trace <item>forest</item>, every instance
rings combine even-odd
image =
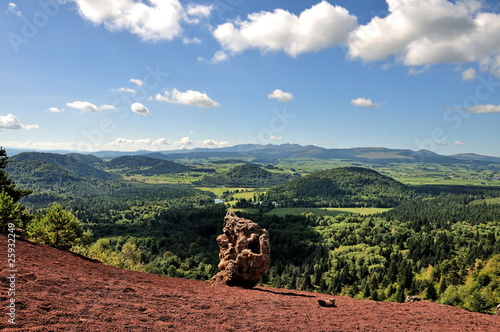
[[[305,290],[372,300],[401,302],[409,295],[478,312],[491,313],[500,301],[500,187],[492,186],[424,185],[405,185],[372,169],[357,167],[341,167],[295,176],[293,171],[281,173],[268,164],[236,165],[232,161],[227,164],[230,169],[206,175],[205,186],[222,186],[218,181],[231,181],[224,184],[268,189],[250,199],[266,202],[279,200],[283,205],[293,207],[389,207],[389,211],[371,215],[350,214],[320,215],[309,213],[281,216],[273,215],[272,204],[266,204],[251,215],[242,210],[237,213],[258,223],[270,232],[272,263],[261,284],[275,287]],[[9,220],[24,228],[32,239],[68,249],[117,267],[169,276],[207,280],[217,272],[218,248],[215,239],[222,229],[224,216],[230,204],[215,204],[216,193],[199,188],[196,183],[174,184],[152,184],[123,180],[116,165],[108,169],[104,166],[110,161],[72,156],[73,162],[57,156],[37,156],[35,161],[9,157],[2,149],[0,168],[0,213],[3,225]],[[58,234],[54,216],[62,216],[69,222],[64,226],[73,236],[71,245],[41,235]],[[218,163],[207,163],[204,168],[214,167]],[[144,170],[144,166],[136,165],[135,170]]]

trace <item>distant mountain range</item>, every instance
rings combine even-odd
[[[258,162],[272,162],[279,159],[300,158],[335,159],[339,159],[354,162],[385,163],[411,163],[415,162],[453,164],[458,163],[470,163],[477,164],[500,163],[500,157],[486,156],[471,153],[446,156],[427,150],[392,149],[380,147],[362,147],[341,149],[337,148],[329,149],[311,145],[304,146],[296,144],[267,145],[253,144],[244,144],[230,147],[218,148],[202,148],[175,150],[155,152],[142,150],[132,152],[110,151],[101,151],[92,153],[93,156],[104,159],[110,159],[125,156],[144,156],[157,159],[167,160],[190,159],[227,158]],[[89,165],[95,165],[98,161],[87,156],[78,160]],[[7,153],[11,156],[21,151],[7,149]],[[73,159],[78,159],[77,155],[72,154]],[[60,151],[57,153],[67,153],[71,151]]]

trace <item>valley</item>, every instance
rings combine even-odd
[[[34,191],[20,201],[35,215],[56,201],[77,217],[92,236],[89,245],[75,245],[71,251],[119,268],[190,279],[207,280],[217,272],[217,238],[226,209],[231,209],[268,229],[271,238],[272,265],[262,280],[262,285],[380,301],[401,302],[409,295],[477,312],[492,313],[500,300],[500,225],[500,163],[486,157],[447,157],[424,152],[392,151],[366,148],[340,152],[312,147],[286,146],[242,146],[224,150],[130,154],[98,153],[94,155],[43,153],[20,153],[9,158],[6,171],[20,188]]]

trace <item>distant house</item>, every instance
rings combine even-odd
[[[214,198],[214,203],[217,204],[222,204],[225,202],[223,200],[216,198],[215,200]]]
[[[275,208],[278,208],[282,206],[281,202],[273,201],[272,204]]]

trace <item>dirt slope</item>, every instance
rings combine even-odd
[[[16,250],[17,266],[16,291],[16,325],[9,324],[7,314],[8,295],[7,268],[7,239],[0,235],[1,278],[0,308],[0,330],[5,331],[344,331],[500,331],[500,317],[474,313],[425,301],[405,304],[355,300],[347,297],[336,297],[337,308],[326,308],[318,305],[318,300],[330,297],[320,294],[260,287],[251,290],[221,286],[212,286],[206,282],[165,277],[144,273],[124,271],[82,258],[67,252],[18,240]]]

